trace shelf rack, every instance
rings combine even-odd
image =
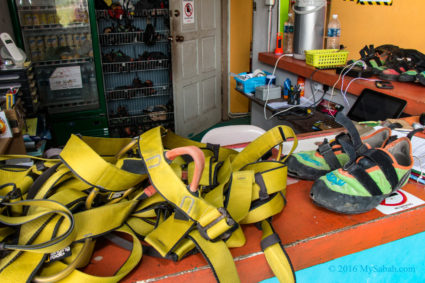
[[[150,71],[157,70],[167,70],[169,67],[169,59],[162,59],[160,60],[153,60],[137,61],[129,62],[107,63],[103,63],[103,72],[106,74],[116,73],[129,72]]]
[[[106,97],[108,101],[115,101],[131,99],[138,99],[144,97],[150,97],[169,96],[170,89],[170,85],[164,85],[160,86],[150,87],[135,88],[131,88],[115,90],[106,90]]]
[[[135,32],[121,32],[107,33],[99,34],[99,39],[101,46],[113,46],[129,44],[136,44],[134,43],[144,44],[143,40],[144,36],[144,31],[137,31]],[[156,43],[168,43],[169,31],[164,30],[162,31],[156,31]]]
[[[171,74],[171,51],[169,39],[170,34],[168,9],[144,9],[129,13],[125,11],[121,20],[111,17],[108,10],[95,10],[99,39],[102,56],[102,66],[105,89],[105,97],[107,102],[109,127],[110,132],[113,137],[121,137],[138,135],[149,129],[161,125],[174,131],[174,115],[173,110]],[[149,22],[155,27],[155,44],[144,44],[144,32]]]

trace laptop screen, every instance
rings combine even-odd
[[[398,118],[401,114],[405,107],[407,102],[405,100],[391,96],[369,89],[364,89],[350,110],[347,115],[351,120],[358,121],[376,121],[380,120],[382,121],[389,118]]]

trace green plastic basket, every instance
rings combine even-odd
[[[327,69],[345,65],[347,60],[348,52],[349,51],[345,51],[336,49],[319,49],[315,50],[305,50],[306,58],[306,63],[317,68],[322,69]]]

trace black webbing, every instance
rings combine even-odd
[[[215,159],[214,161],[217,161],[219,157],[220,144],[219,146],[219,144],[215,144],[207,143],[206,146],[206,148],[212,151]]]
[[[424,129],[422,128],[418,129],[416,129],[409,132],[407,136],[409,139],[410,141],[412,138],[416,133],[424,131]]]
[[[27,200],[32,199],[34,198],[40,189],[43,184],[54,174],[61,163],[58,163],[48,169],[39,176],[34,182],[28,190],[27,196],[26,198]]]
[[[266,248],[272,245],[277,243],[281,243],[281,241],[278,235],[279,234],[274,233],[261,240],[261,241],[260,245],[262,250],[264,251]]]
[[[396,187],[398,183],[398,179],[397,174],[394,168],[392,163],[393,163],[391,158],[384,152],[380,150],[370,150],[363,155],[369,158],[378,165],[391,185],[392,189]]]
[[[318,148],[319,153],[322,155],[332,171],[333,170],[340,168],[341,166],[336,156],[326,138],[325,140]]]
[[[354,147],[356,151],[363,145],[359,134],[355,126],[351,120],[345,116],[342,112],[338,112],[334,120],[346,128],[351,138]]]
[[[354,163],[357,157],[356,152],[352,144],[344,139],[340,139],[338,142],[340,143],[345,153],[349,156],[349,161],[344,165],[344,169],[345,168],[349,167],[352,163]]]
[[[260,187],[259,196],[260,199],[263,200],[269,199],[269,197],[265,183],[263,178],[261,174],[262,173],[256,173],[255,176],[255,181],[259,186]]]
[[[382,191],[379,188],[375,182],[365,170],[365,169],[359,166],[358,164],[354,163],[348,168],[348,172],[358,180],[363,186],[363,187],[367,189],[372,196],[382,195]]]

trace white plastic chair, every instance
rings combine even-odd
[[[253,141],[258,137],[265,133],[266,131],[259,127],[252,125],[231,125],[229,126],[225,126],[212,129],[205,134],[201,140],[202,143],[218,144],[222,146],[244,143]]]

